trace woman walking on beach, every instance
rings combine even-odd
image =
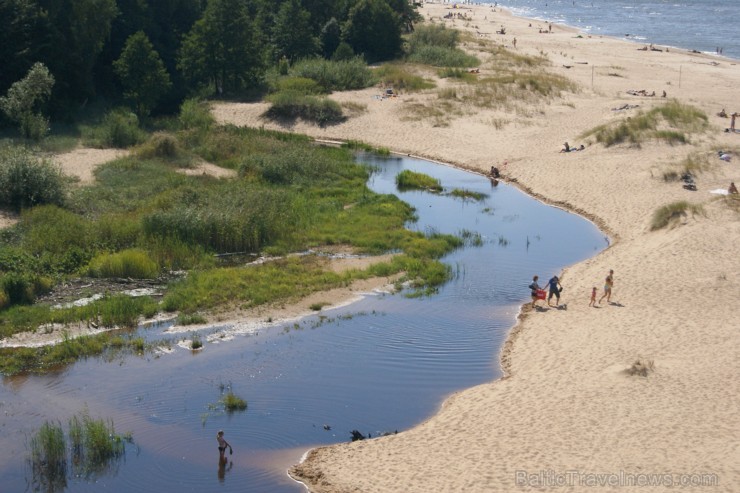
[[[538,279],[538,275],[534,275],[532,283],[528,286],[531,291],[531,295],[532,303],[531,305],[533,309],[536,307],[536,302],[539,298],[539,293],[537,292],[541,290],[541,287],[537,284]]]
[[[600,305],[605,296],[609,304],[612,291],[613,284],[614,282],[613,277],[614,271],[610,270],[608,275],[605,280],[604,290],[604,294],[602,296],[599,300]]]

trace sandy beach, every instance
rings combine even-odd
[[[523,311],[500,354],[490,357],[501,362],[503,379],[450,395],[431,419],[397,435],[315,449],[289,472],[315,492],[646,491],[737,491],[740,487],[740,348],[735,300],[740,296],[740,263],[737,259],[740,224],[737,202],[709,192],[740,181],[740,134],[724,132],[730,120],[716,116],[720,110],[739,111],[740,66],[736,61],[672,48],[645,49],[639,44],[584,34],[566,27],[541,22],[514,17],[490,6],[460,6],[426,2],[421,10],[424,18],[471,32],[475,40],[501,44],[522,54],[547,56],[551,71],[573,80],[579,89],[525,108],[493,109],[461,105],[455,115],[443,118],[412,118],[411,107],[436,105],[436,90],[380,98],[382,87],[332,95],[332,99],[366,106],[342,124],[323,128],[299,121],[287,128],[260,118],[265,104],[219,104],[213,109],[219,121],[304,133],[322,139],[353,139],[484,173],[496,164],[507,181],[548,202],[592,218],[611,237],[611,247],[590,260],[567,268],[562,276],[564,310]],[[703,110],[709,118],[709,130],[691,134],[689,144],[673,145],[648,140],[639,147],[619,145],[608,148],[580,135],[596,126],[624,119],[673,99]],[[703,206],[703,214],[685,215],[670,228],[649,230],[654,210],[680,199]],[[707,168],[696,177],[697,191],[685,190],[680,182],[666,182],[662,175],[690,155],[703,156]],[[608,270],[615,270],[612,302],[588,307],[592,286],[602,289]],[[481,57],[480,72],[484,77],[490,55],[478,41],[468,41],[465,48]],[[639,358],[654,365],[646,377],[626,373]],[[564,143],[587,145],[583,152],[559,153]],[[730,163],[717,158],[720,148],[733,154]],[[627,92],[641,90],[657,96],[635,96]],[[505,35],[495,33],[505,25]]]

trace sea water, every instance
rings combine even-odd
[[[648,43],[716,54],[721,47],[723,57],[740,58],[740,37],[737,32],[740,25],[740,3],[736,0],[650,0],[646,1],[632,0],[506,0],[497,4],[512,11],[515,15],[572,26],[594,35],[603,35],[621,38],[642,43]]]

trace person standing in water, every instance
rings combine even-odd
[[[220,430],[217,434],[217,438],[220,461],[225,462],[228,460],[225,456],[225,452],[227,447],[229,448],[230,454],[233,454],[233,450],[230,444],[225,440],[224,435],[224,431]]]

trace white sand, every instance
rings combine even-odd
[[[340,125],[321,128],[299,121],[288,129],[321,138],[358,140],[483,171],[496,163],[509,180],[548,202],[575,210],[595,220],[611,237],[614,245],[596,257],[568,269],[563,276],[565,309],[526,314],[515,326],[500,357],[506,378],[452,395],[434,417],[412,429],[394,436],[316,449],[292,473],[318,492],[583,491],[676,491],[662,475],[652,487],[628,486],[642,474],[674,474],[669,478],[677,483],[683,474],[710,474],[688,480],[719,482],[693,491],[740,491],[740,363],[736,301],[740,296],[740,213],[730,207],[727,198],[708,193],[740,180],[740,157],[726,163],[716,159],[716,149],[740,150],[740,135],[722,132],[729,122],[715,115],[721,109],[737,111],[740,68],[734,61],[676,50],[658,52],[637,50],[640,45],[599,37],[578,37],[574,30],[554,25],[552,34],[537,33],[546,24],[517,18],[482,6],[462,9],[473,20],[448,22],[510,47],[515,36],[519,53],[546,55],[552,62],[551,70],[580,84],[580,92],[516,112],[463,107],[464,115],[446,123],[440,119],[407,120],[409,107],[435,101],[434,91],[380,100],[381,88],[332,95],[333,99],[364,104],[368,109]],[[647,142],[637,149],[623,145],[606,148],[578,137],[582,132],[665,102],[659,95],[664,89],[669,97],[698,107],[709,115],[710,131],[692,135],[690,146]],[[707,155],[711,168],[697,177],[698,192],[685,191],[679,182],[666,183],[661,175],[694,151]],[[704,205],[705,216],[686,217],[674,227],[653,232],[648,229],[654,210],[679,199]],[[260,118],[265,104],[223,104],[214,109],[219,121],[275,129],[286,129]],[[614,305],[587,306],[592,285],[601,289],[608,269],[615,269]],[[646,378],[623,373],[640,357],[653,361],[655,370]],[[447,5],[424,3],[423,16],[438,19],[449,10]],[[563,154],[558,152],[564,142],[589,145],[584,152]],[[593,473],[615,473],[601,481],[617,481],[614,485],[589,486]],[[658,97],[630,96],[626,90],[656,91]],[[639,110],[611,111],[625,104],[640,104]],[[505,36],[494,34],[502,23],[508,29]],[[482,53],[481,76],[486,75],[486,55]],[[557,487],[547,482],[565,480],[566,486]]]

